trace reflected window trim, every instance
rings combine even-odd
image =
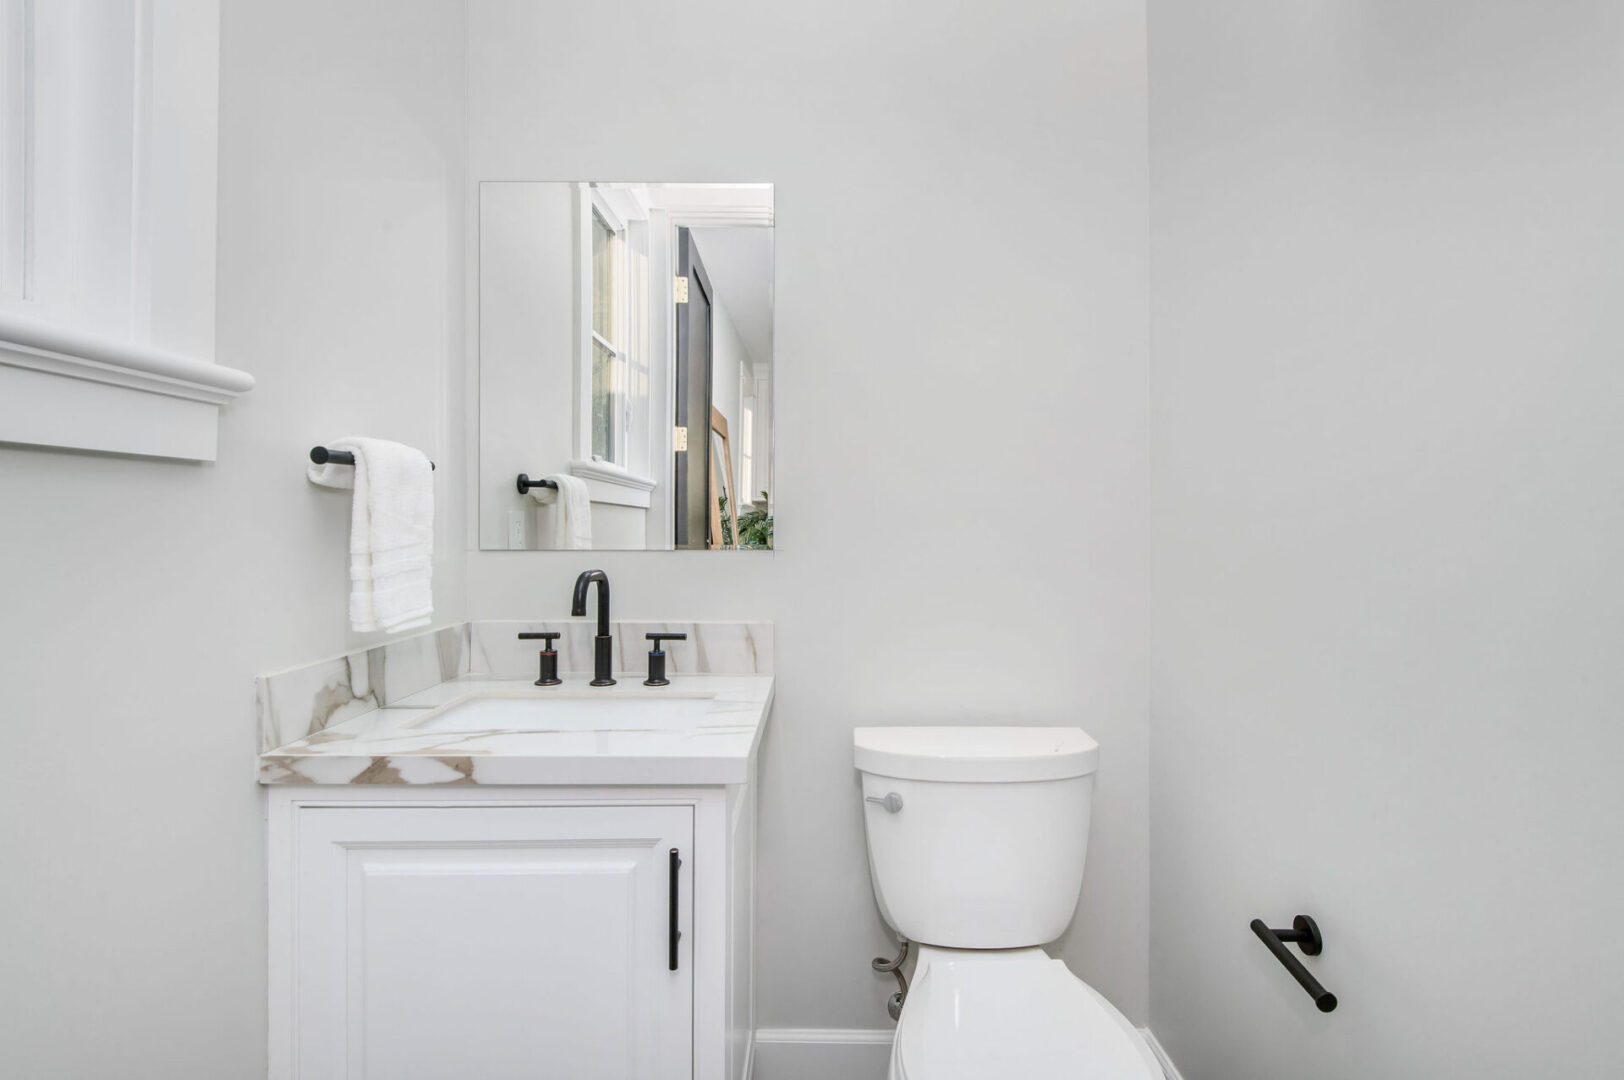
[[[646,195],[631,185],[576,184],[578,314],[573,461],[593,462],[625,473],[640,481],[649,478],[653,465],[651,421],[648,294],[650,286],[652,232]],[[615,303],[607,321],[595,304],[597,281],[594,246],[603,232],[617,237],[613,288]],[[612,355],[615,399],[607,410],[608,428],[604,426],[603,395],[595,393],[598,351]]]
[[[755,403],[753,389],[749,396],[741,395],[740,408],[739,479],[741,504],[755,501],[752,493],[755,481],[754,470],[754,417]]]
[[[593,187],[588,209],[590,234],[594,239],[594,248],[587,252],[587,277],[593,294],[588,298],[588,310],[594,314],[583,328],[590,339],[584,352],[588,367],[586,377],[595,381],[596,369],[595,345],[611,358],[608,419],[609,430],[603,434],[604,453],[599,452],[596,407],[592,408],[586,420],[588,427],[588,451],[593,459],[624,469],[628,467],[630,416],[628,333],[629,275],[628,224],[612,207],[599,189]],[[610,336],[601,333],[596,325],[598,278],[593,264],[597,228],[600,223],[609,237],[613,254],[607,286],[610,296],[606,329]]]

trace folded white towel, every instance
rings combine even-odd
[[[434,516],[433,472],[429,458],[414,448],[386,440],[357,437],[328,440],[327,447],[352,451],[356,465],[310,464],[308,478],[321,486],[353,489],[350,544],[350,618],[352,630],[394,632],[428,625],[432,615],[432,567]]]
[[[585,482],[573,476],[560,474],[545,477],[558,485],[556,490],[540,486],[531,487],[529,494],[539,504],[551,507],[550,528],[546,548],[558,550],[591,550],[592,542],[590,496]]]

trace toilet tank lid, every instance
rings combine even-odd
[[[1065,779],[1094,773],[1098,763],[1098,744],[1079,727],[920,726],[916,727],[863,727],[854,729],[855,767],[865,773],[899,778],[952,782],[1014,782]]]

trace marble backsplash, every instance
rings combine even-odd
[[[308,736],[351,717],[365,713],[410,696],[446,680],[469,673],[469,623],[463,623],[384,643],[373,648],[256,679],[256,708],[259,720],[261,753]]]
[[[468,674],[535,675],[540,642],[518,640],[519,631],[558,631],[559,670],[566,673],[591,671],[595,625],[590,619],[555,622],[481,621],[460,624],[378,645],[369,649],[256,679],[256,701],[262,753],[310,736],[334,724],[396,702],[452,678]],[[647,632],[688,633],[688,640],[665,643],[669,674],[774,674],[774,625],[769,622],[657,622],[617,621],[611,626],[615,639],[614,667],[617,672],[640,672],[646,668]]]

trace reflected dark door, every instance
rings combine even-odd
[[[712,287],[688,228],[677,229],[678,276],[687,282],[687,300],[682,302],[679,282],[676,322],[675,426],[686,429],[686,450],[676,450],[674,476],[675,548],[706,549],[709,520],[709,469],[712,378]]]

